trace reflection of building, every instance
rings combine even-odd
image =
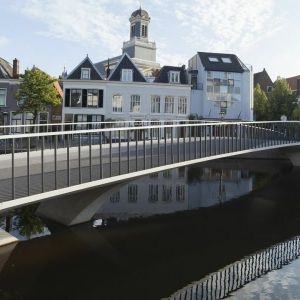
[[[252,69],[247,68],[235,54],[197,52],[189,61],[188,65],[189,81],[192,85],[191,104],[191,112],[203,118],[207,118],[218,119],[223,118],[230,119],[253,120],[253,106]]]
[[[126,184],[119,189],[106,194],[102,205],[95,214],[94,218],[99,219],[115,218],[119,220],[126,219],[133,217],[149,216],[157,214],[164,214],[179,211],[204,207],[214,206],[252,191],[252,179],[249,174],[241,171],[233,170],[220,170],[208,168],[199,168],[197,165],[194,169],[199,176],[193,180],[188,174],[189,168],[181,168],[152,174],[148,177],[143,177],[135,180],[131,183]]]
[[[106,200],[96,213],[94,218],[107,218],[114,217],[118,219],[127,219],[132,217],[147,216],[158,214],[165,214],[188,209],[188,186],[186,182],[186,168],[170,170],[158,173],[154,173],[149,176],[139,178],[123,186],[118,190],[105,194]]]
[[[195,181],[193,185],[189,185],[189,208],[208,207],[231,200],[231,199],[236,198],[249,192],[252,190],[252,179],[249,174],[239,170],[229,170],[231,169],[223,170],[207,168],[203,168],[203,174],[201,180]]]

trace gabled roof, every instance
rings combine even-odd
[[[125,52],[120,59],[119,62],[113,70],[108,78],[108,80],[113,81],[121,81],[121,73],[122,69],[132,69],[133,71],[133,82],[146,82],[146,80],[144,76],[132,60],[126,52]]]
[[[273,86],[273,83],[269,75],[265,69],[263,69],[263,71],[256,73],[254,73],[254,87],[258,84],[260,84],[260,87],[265,91],[267,91],[267,86]]]
[[[7,61],[2,58],[0,58],[0,79],[12,79],[13,77],[13,69],[11,65]]]
[[[184,67],[185,66],[180,67],[172,66],[163,66],[160,71],[158,76],[155,80],[155,82],[160,83],[169,83],[169,72],[171,71],[175,71],[180,72],[180,84],[188,84],[187,75],[186,71]]]
[[[67,79],[81,79],[81,68],[89,68],[91,69],[90,76],[90,80],[103,80],[102,76],[101,75],[89,58],[88,55],[78,66],[74,68],[72,72],[67,76]]]
[[[241,73],[246,72],[244,71],[248,69],[241,62],[236,55],[232,54],[219,53],[199,52],[198,53],[198,54],[203,65],[206,71],[215,71],[232,72]],[[224,58],[229,60],[232,62],[225,62],[221,59]],[[218,61],[212,61],[208,58],[214,58]]]

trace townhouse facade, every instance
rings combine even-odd
[[[105,61],[94,63],[87,57],[63,79],[64,97],[64,102],[62,110],[62,122],[86,122],[117,121],[134,121],[145,120],[162,121],[187,119],[190,113],[190,102],[191,88],[188,83],[187,74],[185,67],[167,66],[161,67],[156,61],[156,45],[148,39],[150,18],[148,13],[140,8],[132,13],[130,19],[130,40],[123,43],[122,55],[110,58]]]
[[[181,67],[166,66],[161,69],[157,78],[148,78],[141,72],[127,53],[124,53],[119,62],[111,72],[108,72],[106,78],[100,73],[88,57],[87,57],[75,68],[63,82],[64,91],[63,122],[99,122],[107,120],[116,121],[162,120],[164,121],[180,119],[186,119],[190,113],[190,85],[187,84],[186,70]]]
[[[188,63],[188,67],[189,81],[192,86],[191,99],[191,111],[199,117],[206,119],[218,119],[240,120],[249,121],[253,120],[253,80],[252,67],[247,67],[235,54],[199,52],[191,58]]]
[[[33,115],[30,113],[18,113],[19,108],[19,104],[16,98],[16,94],[20,87],[22,80],[20,77],[19,66],[19,61],[15,58],[12,65],[8,62],[2,58],[0,58],[0,126],[7,125],[28,125],[33,124]],[[44,124],[61,121],[61,113],[60,108],[50,108],[44,112],[40,112],[38,115],[37,123]],[[58,82],[59,81],[54,82],[54,87],[57,92],[58,96],[62,99],[62,90]],[[19,132],[22,130],[19,128],[14,130],[14,132]]]

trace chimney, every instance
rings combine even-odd
[[[110,75],[110,70],[111,72],[110,67],[110,63],[108,58],[108,63],[106,73],[106,77],[107,79]]]
[[[13,61],[13,77],[14,79],[18,79],[19,77],[19,61],[15,58]]]

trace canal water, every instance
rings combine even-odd
[[[300,293],[300,199],[300,169],[294,168],[285,160],[261,160],[227,159],[163,172],[143,177],[104,189],[50,201],[19,209],[0,218],[1,227],[22,240],[15,246],[0,250],[0,299],[199,299],[300,299]]]

